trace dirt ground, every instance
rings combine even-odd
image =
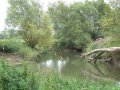
[[[21,58],[18,54],[14,53],[8,53],[0,52],[0,59],[3,60],[4,60],[4,59],[13,64],[22,64],[20,63],[22,60],[22,56]]]

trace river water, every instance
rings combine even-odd
[[[40,72],[43,72],[45,74],[53,73],[57,73],[59,75],[66,76],[64,77],[69,77],[77,79],[96,80],[110,80],[119,82],[120,80],[120,68],[114,66],[107,63],[98,61],[96,64],[92,63],[89,63],[85,60],[80,58],[80,54],[76,53],[68,52],[63,52],[61,53],[56,53],[48,54],[44,56],[42,56],[39,60],[39,62],[37,62],[37,66],[35,63],[34,69]]]

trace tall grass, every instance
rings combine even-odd
[[[7,52],[15,52],[19,51],[20,48],[24,47],[24,45],[22,41],[18,39],[1,39],[0,42],[0,51]]]
[[[17,53],[23,57],[27,60],[33,59],[37,54],[38,53],[31,48],[27,46],[23,40],[19,39],[12,38],[14,39],[1,39],[0,42],[0,51],[4,52],[7,53],[5,52],[10,53]]]
[[[41,75],[40,82],[40,90],[120,90],[120,87],[115,84],[117,83],[109,82],[103,82],[105,81],[101,82],[102,81],[98,82],[90,81],[84,80],[86,81],[81,80],[81,81],[79,80],[67,78],[66,79],[62,77],[55,75],[43,75],[42,77]]]
[[[37,54],[37,52],[29,47],[25,47],[21,48],[18,52],[20,56],[21,55],[25,60],[34,60]]]
[[[8,64],[4,62],[0,62],[0,90],[38,90],[39,88],[39,86],[36,79],[35,80],[35,76],[30,73],[29,74],[26,66],[19,67],[8,65]]]

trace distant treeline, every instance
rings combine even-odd
[[[119,1],[112,0],[108,3],[105,3],[104,0],[99,0],[91,1],[85,0],[85,2],[84,3],[80,2],[76,2],[68,5],[61,1],[54,3],[49,5],[48,10],[45,12],[42,7],[40,3],[36,0],[9,0],[9,4],[6,21],[6,26],[5,31],[4,31],[0,34],[0,38],[19,38],[24,40],[28,47],[35,48],[42,50],[47,50],[54,47],[55,48],[61,48],[70,49],[78,51],[82,51],[92,42],[101,39],[105,39],[108,37],[112,37],[112,41],[114,41],[114,46],[119,45],[118,40],[119,42],[120,34],[120,29],[119,31],[120,25],[119,23],[120,19],[120,5]],[[113,42],[109,44],[112,46]]]

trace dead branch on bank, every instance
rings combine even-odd
[[[98,54],[95,56],[93,57],[95,58],[89,58],[90,62],[92,61],[95,62],[99,59],[100,56],[106,52],[110,54],[109,59],[106,60],[112,60],[113,63],[117,61],[117,57],[115,56],[119,53],[117,52],[120,52],[120,47],[111,47],[109,48],[104,48],[96,49],[92,51],[81,55],[81,58],[94,54]]]

